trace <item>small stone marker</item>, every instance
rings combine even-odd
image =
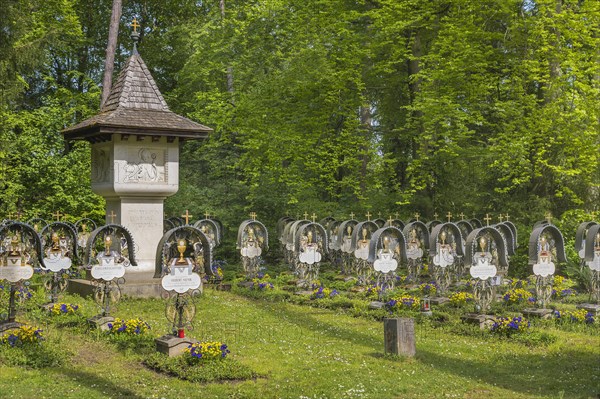
[[[416,347],[414,325],[414,318],[384,318],[384,345],[385,353],[414,357],[416,353]]]

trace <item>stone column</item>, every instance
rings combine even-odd
[[[154,273],[157,246],[163,234],[163,203],[165,198],[176,193],[178,189],[179,146],[178,139],[168,140],[164,137],[134,136],[123,134],[115,134],[109,142],[92,144],[92,190],[106,199],[106,223],[121,224],[129,230],[133,237],[138,266],[126,269],[129,277],[142,272],[144,276]]]

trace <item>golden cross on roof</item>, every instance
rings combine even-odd
[[[305,213],[303,215],[305,220],[308,219],[308,214],[305,210]]]
[[[389,225],[391,226],[393,221],[392,217],[390,214],[388,221]]]
[[[133,32],[136,33],[137,33],[137,28],[141,27],[140,26],[135,16],[131,24],[129,25],[133,28]]]
[[[313,212],[312,216],[311,216],[313,223],[315,222],[317,217],[315,213]]]
[[[22,214],[22,212],[18,210],[15,215],[17,221],[18,219],[18,222],[21,218]]]
[[[415,217],[418,222],[419,220],[420,215],[421,217],[420,213],[416,212],[414,215],[414,217]]]
[[[551,213],[549,212],[547,212],[545,216],[545,219],[549,222],[547,223],[551,224],[552,218],[553,218]]]
[[[461,220],[464,220],[465,215],[464,214],[462,211],[459,215],[461,218]]]
[[[55,214],[52,214],[52,216],[56,217],[56,221],[60,221],[60,217],[65,215],[59,213],[61,212],[57,210]]]
[[[9,220],[13,220],[14,214],[12,212],[12,211],[8,213],[8,218]]]
[[[189,223],[189,219],[194,216],[192,214],[191,216],[186,208],[186,211],[184,215],[182,215],[180,216],[185,218],[185,222],[187,226]]]
[[[381,212],[378,212],[378,218],[381,218]]]
[[[114,220],[117,215],[117,213],[116,215],[112,209],[110,214],[107,214],[107,218],[108,216],[111,220],[111,224],[114,224]]]
[[[206,211],[204,215],[205,217],[205,219],[209,219],[210,215],[208,211]]]
[[[491,216],[490,218],[489,214],[486,213],[486,217],[484,219],[486,222],[488,227],[489,225],[489,221],[491,220]]]
[[[436,221],[439,216],[436,211],[433,215],[433,216]]]
[[[502,222],[503,222],[504,219],[502,214],[501,213],[498,217],[499,221]]]
[[[364,215],[366,216],[368,221],[370,221],[370,217],[373,216],[369,213],[371,212],[368,212]]]
[[[394,215],[397,220],[399,217],[399,213],[397,212],[395,212]]]
[[[509,221],[509,215],[507,212],[505,215],[505,220],[508,221]]]
[[[256,220],[256,218],[257,214],[254,212],[252,212],[248,215],[254,220]]]
[[[446,216],[448,220],[448,222],[450,222],[452,217],[452,216],[451,212],[448,212]]]
[[[352,211],[350,215],[351,216],[351,220],[352,218],[353,220],[355,215]]]

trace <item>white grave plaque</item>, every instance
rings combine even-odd
[[[398,262],[393,258],[392,253],[383,253],[383,252],[379,254],[378,259],[374,262],[373,266],[375,270],[384,273],[388,273],[396,270],[398,266]]]

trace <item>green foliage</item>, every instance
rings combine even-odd
[[[205,383],[219,381],[253,379],[258,377],[257,373],[253,371],[248,367],[230,358],[204,361],[200,363],[189,363],[185,355],[174,357],[169,357],[163,354],[155,353],[148,356],[144,361],[145,365],[157,371],[178,377],[179,378],[195,382]]]

